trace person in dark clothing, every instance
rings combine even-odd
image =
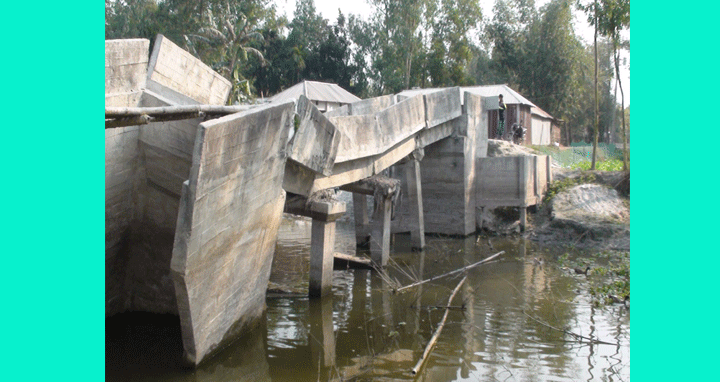
[[[504,113],[506,108],[506,106],[503,101],[503,95],[499,93],[499,121],[497,131],[497,139],[503,139],[505,121],[505,117]]]

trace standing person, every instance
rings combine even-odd
[[[504,130],[505,118],[504,114],[506,107],[506,106],[503,101],[503,95],[499,93],[499,121],[497,131],[497,139],[503,139]]]

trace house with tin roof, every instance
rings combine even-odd
[[[268,102],[279,102],[291,99],[297,100],[302,94],[313,102],[321,112],[329,111],[350,103],[360,101],[361,99],[336,84],[330,83],[305,80],[269,98]]]
[[[552,137],[553,127],[557,122],[555,118],[538,107],[522,95],[505,84],[464,87],[459,88],[461,92],[467,92],[478,95],[486,99],[485,106],[488,110],[487,123],[488,139],[502,139],[497,136],[498,117],[498,97],[501,93],[506,106],[505,117],[505,138],[509,137],[510,129],[515,123],[527,129],[525,144],[540,145],[550,145],[554,141]],[[417,94],[425,94],[442,90],[447,88],[434,88],[430,89],[416,89],[404,91],[398,94],[405,97],[411,97]]]

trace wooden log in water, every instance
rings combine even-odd
[[[427,357],[434,346],[443,328],[447,318],[450,309],[447,308],[451,306],[453,300],[456,294],[460,288],[466,280],[467,276],[465,276],[458,284],[453,291],[448,301],[446,309],[443,317],[435,332],[426,347],[424,351],[422,356],[415,366],[411,371],[412,375],[416,375],[419,370],[422,366]]]

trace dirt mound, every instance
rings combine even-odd
[[[534,150],[530,148],[520,145],[516,145],[510,142],[502,140],[497,140],[489,139],[488,144],[487,157],[517,156],[542,155]]]
[[[532,238],[547,244],[563,244],[587,248],[629,251],[629,209],[627,199],[623,198],[616,190],[603,185],[595,184],[582,184],[559,193],[547,204],[542,207],[542,211],[535,217],[534,228],[528,235]]]
[[[622,171],[598,171],[576,170],[572,170],[560,168],[553,168],[553,177],[554,181],[574,180],[591,177],[593,183],[604,185],[615,189],[620,192],[621,195],[629,197],[630,191],[630,178],[629,173]]]

